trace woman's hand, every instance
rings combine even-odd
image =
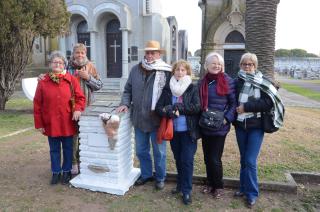
[[[88,70],[87,70],[83,68],[79,70],[78,69],[78,74],[80,77],[81,78],[85,80],[89,80],[90,78],[90,74],[89,76]]]
[[[240,114],[245,112],[244,109],[244,107],[242,103],[241,105],[236,108],[237,113]]]
[[[45,130],[44,128],[38,128],[37,130],[42,134],[44,134]]]
[[[79,120],[81,115],[81,111],[74,111],[73,115],[72,120],[77,121]]]

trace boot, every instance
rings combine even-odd
[[[53,185],[54,185],[58,183],[60,179],[60,173],[54,173],[53,172],[52,177],[50,184]]]
[[[62,179],[62,183],[63,185],[67,185],[71,179],[71,172],[70,171],[68,172],[63,172]]]

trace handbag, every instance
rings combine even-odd
[[[205,129],[212,130],[217,130],[221,128],[223,124],[224,116],[224,111],[214,110],[215,109],[210,109],[206,111],[204,111],[202,112],[200,117],[199,122],[200,127]]]
[[[70,102],[71,110],[73,113],[75,110],[75,94],[73,86],[71,82],[67,81],[69,84],[69,86],[71,94]]]
[[[262,115],[262,126],[265,133],[271,133],[275,132],[279,130],[279,128],[274,125],[274,119],[273,121],[274,115],[272,111],[268,111],[270,112],[263,112]]]
[[[160,144],[161,144],[163,140],[167,140],[170,141],[173,137],[173,120],[171,118],[163,117],[162,117],[159,128],[157,134],[157,143]]]

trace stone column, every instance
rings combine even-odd
[[[91,49],[90,51],[91,55],[91,59],[90,59],[97,67],[96,60],[96,32],[94,31],[90,31],[90,45]]]
[[[62,53],[66,56],[67,56],[66,53],[66,41],[65,36],[61,36],[60,38],[59,36],[59,48]]]
[[[126,28],[120,28],[120,29],[122,32],[122,78],[128,79],[128,29]]]

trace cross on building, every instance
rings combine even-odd
[[[113,48],[114,48],[114,63],[116,63],[116,52],[117,50],[115,49],[120,48],[120,45],[117,45],[117,41],[115,40],[114,39],[114,44],[109,46]]]

